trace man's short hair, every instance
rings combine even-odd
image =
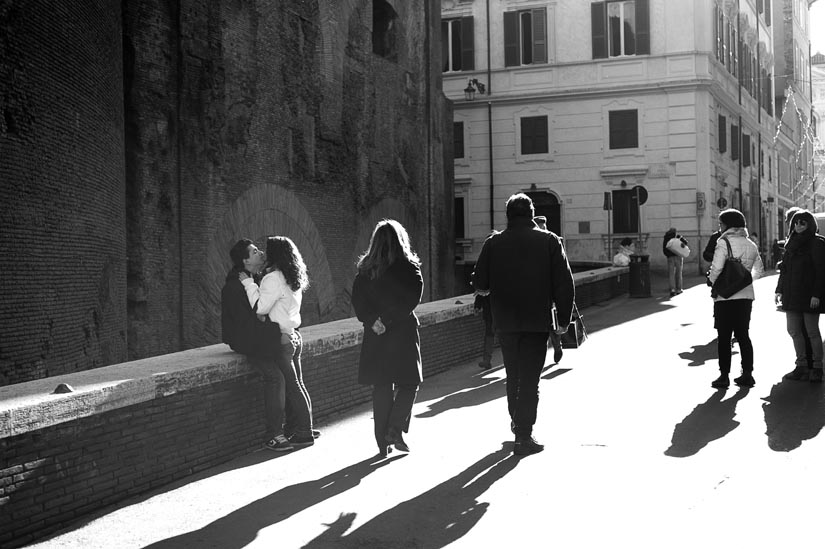
[[[522,217],[533,218],[535,214],[534,206],[530,197],[523,193],[516,193],[508,198],[506,205],[506,215],[508,220],[518,217]]]
[[[252,240],[244,238],[238,241],[230,250],[229,254],[234,267],[241,269],[244,269],[244,260],[249,258],[249,246],[253,244]]]
[[[732,208],[722,211],[719,215],[719,221],[724,224],[728,228],[742,228],[746,227],[746,221],[745,217],[741,211]]]

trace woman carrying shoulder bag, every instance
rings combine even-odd
[[[823,346],[818,323],[823,302],[822,287],[825,282],[825,243],[817,235],[817,222],[808,210],[800,210],[793,215],[790,224],[790,235],[786,242],[776,289],[775,301],[786,313],[787,330],[792,340],[796,357],[794,370],[784,375],[782,379],[795,380],[809,380],[813,382],[821,382],[823,378]],[[810,343],[812,369],[808,367],[806,336]]]
[[[737,385],[743,387],[752,387],[755,383],[753,376],[753,347],[749,335],[749,326],[754,296],[753,284],[750,284],[727,298],[718,295],[714,296],[714,326],[717,331],[717,345],[720,375],[711,385],[714,388],[726,388],[730,385],[729,377],[731,365],[731,335],[735,336],[739,344],[742,363],[742,375],[734,380]],[[750,271],[754,281],[763,274],[764,268],[756,246],[748,237],[745,217],[740,211],[733,209],[726,209],[719,214],[719,225],[721,233],[716,245],[708,276],[711,286],[720,275],[728,258],[728,247],[725,240],[729,242],[732,256],[739,259],[744,267]]]

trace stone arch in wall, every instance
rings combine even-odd
[[[401,201],[393,198],[385,198],[370,208],[369,213],[360,220],[357,233],[355,238],[352,256],[354,261],[367,249],[371,236],[376,224],[383,219],[393,219],[401,223],[410,232],[408,211]],[[351,306],[351,292],[356,272],[354,265],[352,269],[347,273],[343,299],[346,300],[349,316],[354,316]],[[413,249],[420,255],[419,243],[412,242]]]
[[[211,241],[203,281],[207,286],[201,294],[208,297],[209,303],[204,304],[207,310],[220,311],[220,294],[230,263],[228,251],[239,238],[250,238],[263,249],[266,237],[276,235],[286,236],[293,240],[300,251],[307,265],[311,285],[305,300],[312,295],[317,299],[318,308],[317,321],[322,321],[333,311],[335,304],[335,290],[327,255],[321,236],[309,212],[294,193],[277,185],[268,184],[254,187],[242,194],[226,211]],[[213,341],[220,341],[220,318],[216,322],[210,323],[207,336]],[[305,323],[316,314],[306,314]]]

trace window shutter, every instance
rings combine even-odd
[[[461,20],[461,70],[474,70],[474,26],[473,17],[463,17]]]
[[[532,10],[531,18],[532,22],[533,46],[533,63],[547,63],[547,40],[546,17],[546,8],[541,8]]]
[[[731,124],[731,159],[735,160],[739,159],[739,130],[738,126]]]
[[[650,22],[649,15],[648,0],[635,0],[635,15],[637,28],[636,45],[636,54],[650,54]]]
[[[591,4],[591,21],[592,43],[592,59],[607,58],[606,21],[606,2],[596,2]]]
[[[454,122],[453,127],[454,159],[463,159],[465,155],[464,148],[464,126],[463,122]]]
[[[747,167],[751,165],[751,155],[750,136],[746,134],[742,134],[742,166]]]
[[[718,118],[718,126],[719,140],[718,147],[720,153],[725,153],[727,149],[727,125],[725,116],[719,115]]]
[[[772,18],[771,9],[771,2],[770,0],[766,0],[765,5],[765,21],[767,26],[771,26],[771,16]]]
[[[505,66],[516,66],[520,65],[519,30],[518,12],[504,12],[504,46]]]

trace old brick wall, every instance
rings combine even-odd
[[[0,547],[16,547],[46,536],[96,510],[260,448],[264,431],[262,397],[257,377],[252,374],[221,382],[0,440]],[[304,360],[304,380],[312,397],[315,420],[320,422],[371,399],[370,387],[356,384],[360,344]],[[480,316],[468,315],[422,328],[421,335],[425,378],[480,355],[480,337],[484,330]],[[365,432],[365,440],[371,440],[371,435]]]
[[[126,259],[121,35],[120,1],[102,1],[93,3],[56,0],[47,3],[0,0],[0,259],[0,386],[123,361],[126,357],[125,266]]]

